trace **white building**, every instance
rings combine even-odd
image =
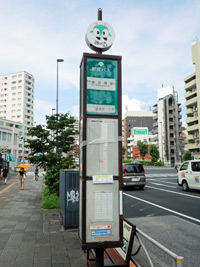
[[[157,142],[160,154],[160,157],[163,162],[173,165],[181,161],[182,151],[182,130],[181,128],[182,124],[180,120],[182,118],[181,114],[181,108],[179,102],[178,104],[178,99],[177,92],[175,92],[173,86],[167,86],[169,87],[160,88],[158,91],[158,104],[154,104],[154,109],[153,111],[155,115],[154,117],[153,132],[157,136],[154,141]]]
[[[19,136],[22,136],[23,132],[23,124],[7,120],[1,119],[0,120],[0,167],[2,167],[8,164],[9,161],[9,167],[17,167],[23,155],[23,140],[24,139],[20,140]],[[10,154],[14,157],[14,162],[10,161],[9,158],[9,154]]]
[[[25,136],[29,128],[33,126],[34,120],[34,79],[32,75],[24,71],[20,71],[22,72],[18,72],[5,75],[0,75],[0,118],[13,121],[22,123],[24,127]]]
[[[24,71],[20,71],[22,72],[17,72],[9,74],[4,75],[0,75],[0,119],[4,120],[8,120],[10,122],[5,122],[4,126],[9,124],[13,125],[13,129],[17,129],[16,124],[20,125],[20,132],[18,133],[18,137],[21,137],[22,142],[21,145],[23,146],[23,142],[27,137],[27,133],[30,127],[32,127],[34,123],[34,77],[30,74]],[[17,150],[8,144],[9,149],[15,159],[15,152],[18,153],[16,158],[21,157],[22,160],[22,151],[25,149],[22,146],[21,149]],[[29,151],[24,151],[24,156],[27,157]],[[0,140],[0,147],[3,146],[2,140]],[[9,129],[6,136],[9,136]],[[13,140],[16,144],[15,139],[11,139]]]

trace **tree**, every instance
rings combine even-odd
[[[152,158],[152,162],[154,163],[157,162],[160,156],[159,153],[159,151],[156,145],[154,145],[154,144],[150,146],[149,153],[150,154]]]
[[[191,152],[189,151],[184,151],[183,154],[183,161],[190,160],[191,160]]]
[[[124,158],[126,151],[126,147],[124,146],[122,146],[122,152],[123,158]]]
[[[47,171],[45,175],[45,184],[48,188],[50,193],[59,193],[59,173],[60,169],[72,168],[73,164],[73,157],[69,156],[69,152],[73,150],[75,135],[79,133],[74,129],[74,125],[75,119],[68,113],[64,114],[55,114],[51,116],[46,116],[46,126],[45,128],[40,125],[38,125],[29,129],[28,136],[31,136],[33,138],[26,141],[26,146],[32,151],[29,155],[29,160],[30,162],[42,167],[46,167]]]
[[[141,154],[143,161],[144,159],[144,158],[148,152],[148,145],[147,144],[142,142],[143,141],[138,141],[137,144],[138,148],[140,152],[140,156]]]

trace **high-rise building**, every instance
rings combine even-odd
[[[24,127],[24,134],[26,134],[29,128],[33,126],[34,120],[34,77],[30,74],[24,71],[20,71],[22,72],[17,72],[9,74],[4,75],[0,75],[0,118],[16,122],[22,123]]]
[[[183,145],[182,144],[182,131],[181,127],[182,125],[181,121],[180,121],[182,117],[180,113],[181,113],[181,108],[178,102],[178,96],[176,91],[175,93],[173,85],[168,87],[160,88],[158,91],[158,103],[154,105],[154,109],[153,111],[155,115],[154,118],[153,129],[153,133],[157,136],[153,141],[157,142],[160,154],[160,159],[164,162],[173,165],[181,161]]]
[[[200,135],[199,137],[200,129],[200,42],[194,42],[192,45],[192,62],[195,66],[195,72],[186,77],[184,80],[185,86],[184,84],[185,93],[186,117],[187,129],[188,137],[187,135],[188,140],[187,149],[196,155],[194,156],[200,158]]]

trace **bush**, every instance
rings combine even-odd
[[[163,163],[161,162],[156,162],[155,161],[154,166],[163,166]]]
[[[56,193],[50,194],[48,187],[47,189],[46,187],[43,191],[43,195],[42,199],[41,204],[40,203],[41,208],[46,209],[50,209],[59,208],[59,198]]]
[[[127,160],[123,160],[123,163],[130,163],[134,160],[130,159],[125,159]]]

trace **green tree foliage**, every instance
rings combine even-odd
[[[159,151],[156,145],[154,145],[154,144],[150,146],[149,153],[150,154],[152,158],[152,162],[154,163],[157,162],[160,156],[159,153]]]
[[[147,144],[142,142],[143,141],[138,141],[137,144],[138,148],[140,152],[140,156],[141,154],[143,161],[144,159],[144,158],[148,152],[148,145]]]
[[[191,152],[189,151],[184,151],[183,154],[183,161],[190,160],[191,160]]]
[[[79,133],[74,129],[74,125],[75,119],[68,113],[64,114],[55,114],[51,116],[46,116],[46,127],[42,127],[41,125],[38,125],[29,129],[28,136],[31,136],[33,138],[26,140],[26,147],[30,148],[29,161],[32,163],[37,165],[41,167],[46,167],[47,171],[45,175],[45,184],[48,188],[50,193],[56,193],[58,196],[59,190],[59,173],[60,169],[67,169],[72,168],[73,164],[73,160],[72,156],[69,156],[68,153],[73,150],[75,138],[75,135]]]
[[[122,150],[123,158],[124,158],[126,151],[126,147],[124,146],[122,146]]]

